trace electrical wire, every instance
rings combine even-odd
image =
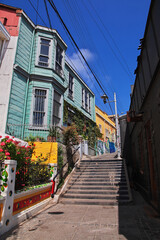
[[[47,15],[49,22],[50,27],[52,30],[52,26],[49,14],[47,6],[46,0],[44,0],[45,7]]]
[[[87,6],[85,2],[85,1],[82,0],[84,5],[85,5],[86,8],[89,14],[97,26],[102,35],[106,42],[109,46],[113,54],[118,61],[122,67],[123,69],[130,78],[130,73],[128,71],[125,67],[124,65],[117,55],[110,43],[106,37],[104,33],[100,27],[99,26],[97,22],[94,18],[91,12]]]
[[[80,13],[80,7],[78,7],[77,2],[78,1],[72,1],[72,5],[71,6],[69,0],[63,0],[64,4],[65,8],[66,6],[67,13],[69,17],[70,19],[71,17],[71,26],[72,24],[75,28],[75,32],[76,32],[78,36],[78,40],[84,40],[85,38],[85,33],[87,33],[87,40],[90,36],[89,33],[90,33],[88,29],[86,29],[87,24],[83,21],[83,14],[79,14],[78,15],[74,14],[74,10],[75,12],[79,11]],[[103,65],[102,67],[103,63],[101,59],[97,64],[99,64],[99,65],[98,69],[101,69],[102,74],[103,73],[105,79],[105,76],[104,67]],[[88,46],[94,45],[94,51],[96,54],[96,44],[95,46],[91,37],[90,40],[90,45]],[[110,84],[110,82],[106,83],[109,85],[113,93],[116,92],[112,87]],[[79,34],[78,30],[77,32],[77,26],[79,31],[80,31],[80,29],[83,34]],[[106,91],[105,88],[101,82],[100,82],[104,90]],[[83,46],[84,44],[85,46],[84,42],[88,42],[87,41],[83,41]],[[79,20],[79,15],[82,17]],[[83,30],[81,30],[82,28],[83,25]],[[109,93],[106,94],[109,96]],[[70,12],[69,10],[70,8]],[[73,20],[74,18],[74,22]],[[82,27],[81,25],[82,23]],[[81,37],[82,36],[84,37]],[[106,70],[106,67],[105,68]]]
[[[129,72],[132,79],[133,81],[133,74],[132,74],[127,62],[120,49],[114,39],[111,33],[103,22],[101,18],[98,14],[96,9],[94,7],[90,0],[89,1],[89,3],[94,11],[99,20],[101,24],[104,28],[110,37],[113,42],[113,43],[118,51],[125,64],[127,69],[128,69],[128,73]]]
[[[82,58],[86,64],[92,74],[97,82],[99,86],[103,92],[106,96],[107,100],[108,98],[108,97],[105,92],[96,76],[95,75],[93,71],[85,58],[77,44],[74,39],[66,25],[63,20],[56,7],[53,1],[52,0],[48,0],[51,6],[54,10],[56,13],[62,24],[65,28],[71,39],[76,47]]]

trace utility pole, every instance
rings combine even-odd
[[[115,115],[116,129],[117,130],[116,133],[116,137],[117,151],[118,157],[119,159],[121,154],[120,143],[120,131],[118,119],[117,108],[116,93],[114,93],[114,97],[115,107]]]
[[[122,158],[119,156],[121,156],[121,152],[120,141],[120,131],[118,118],[117,109],[116,93],[114,93],[114,100],[112,101],[107,101],[105,100],[109,98],[104,94],[104,95],[100,97],[103,99],[104,104],[114,102],[115,104],[115,113],[116,129],[116,140],[117,150],[118,158]]]

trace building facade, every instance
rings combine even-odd
[[[69,65],[65,59],[65,53],[67,49],[67,45],[66,44],[56,30],[41,26],[36,26],[28,17],[23,10],[0,4],[0,19],[1,23],[5,19],[5,27],[11,36],[9,42],[11,48],[6,48],[6,52],[3,59],[0,71],[0,83],[2,87],[0,88],[2,99],[7,96],[4,109],[0,111],[5,111],[5,115],[0,117],[0,121],[4,123],[0,130],[1,131],[16,135],[17,133],[16,127],[19,132],[17,137],[24,138],[24,135],[32,134],[36,132],[46,138],[48,131],[50,125],[63,126],[63,111],[64,99],[80,109],[83,113],[93,120],[95,120],[94,99],[94,95],[84,82]],[[87,89],[88,93],[88,107],[84,110],[82,106],[82,89]],[[8,87],[8,93],[4,92],[5,82]],[[12,55],[10,52],[12,47]]]
[[[140,40],[141,45],[139,46],[140,54],[137,59],[138,64],[135,71],[136,77],[133,91],[131,95],[131,100],[130,109],[127,115],[128,123],[127,130],[129,134],[129,138],[127,138],[127,142],[130,142],[130,148],[127,155],[128,161],[132,170],[132,179],[143,194],[154,207],[160,212],[160,162],[159,158],[160,154],[159,142],[160,130],[159,124],[160,120],[160,29],[159,27],[160,17],[159,13],[160,9],[160,0],[152,0],[149,12],[144,35],[143,39]]]
[[[96,119],[96,123],[99,128],[101,133],[102,133],[102,138],[98,140],[98,146],[101,150],[102,153],[107,152],[113,152],[115,151],[116,133],[116,129],[115,122],[111,120],[107,114],[99,108],[100,107],[95,106]],[[105,151],[104,148],[104,144],[105,146]]]

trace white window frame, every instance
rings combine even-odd
[[[54,100],[55,92],[59,94],[60,96],[60,114],[62,112],[62,108],[63,106],[62,105],[63,101],[62,94],[58,91],[55,89],[54,88],[53,96],[53,100],[52,113],[52,125],[53,123],[54,117],[53,113],[54,115]],[[60,120],[58,125],[55,126],[61,126],[62,124],[62,117],[59,117]]]
[[[62,44],[59,44],[56,40],[55,42],[55,57],[54,62],[55,62],[54,66],[55,72],[61,76],[62,77],[64,77],[64,66],[65,56],[65,52],[61,45]],[[56,70],[56,56],[57,58],[56,54],[57,50],[57,45],[59,45],[59,46],[62,50],[62,61],[61,68],[62,66],[61,73],[58,73]]]
[[[106,138],[109,138],[110,133],[109,135],[109,129],[106,128],[105,130],[105,134]]]
[[[85,90],[86,89],[82,88],[82,107],[85,108]]]
[[[89,94],[88,99],[88,104],[89,112],[91,115],[91,95],[89,93],[88,96]]]
[[[74,79],[73,75],[69,73],[69,78],[68,91],[68,97],[72,99],[73,101],[74,97]],[[70,89],[70,80],[70,76],[72,79],[72,89]],[[72,91],[72,94],[70,94],[70,90]]]
[[[36,65],[43,68],[51,68],[52,64],[52,50],[53,40],[51,38],[47,38],[42,36],[39,36],[38,39],[37,54],[36,61]],[[39,64],[39,56],[42,55],[41,52],[41,39],[45,39],[44,40],[50,41],[49,49],[48,60],[48,65],[44,65],[44,66]]]
[[[102,134],[102,126],[103,125],[99,124],[99,129]]]
[[[47,128],[47,123],[48,107],[48,97],[49,89],[46,88],[34,87],[32,93],[32,98],[31,113],[30,118],[31,128],[38,129],[42,129]],[[35,102],[35,91],[37,90],[45,90],[46,92],[46,97],[44,106],[44,110],[45,114],[43,124],[42,126],[34,125],[33,124],[33,118]]]

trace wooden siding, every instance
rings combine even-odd
[[[33,28],[23,16],[21,19],[20,28],[20,30],[18,40],[16,55],[15,62],[17,64],[22,68],[29,73],[30,69],[30,62],[31,58],[32,46],[33,32],[34,32]]]
[[[55,37],[52,33],[48,32],[49,33],[41,32],[40,30],[36,30],[39,32],[36,32],[35,36],[33,49],[32,56],[31,70],[31,74],[39,75],[44,76],[51,77],[55,79],[55,81],[58,81],[62,86],[66,86],[66,81],[64,77],[60,77],[55,71],[55,53],[56,55]],[[51,65],[49,68],[40,66],[37,65],[37,58],[39,51],[39,47],[38,42],[40,37],[48,38],[52,40],[51,51]]]
[[[12,82],[11,92],[10,97],[9,107],[8,114],[8,123],[11,124],[22,124],[23,122],[23,114],[25,102],[25,99],[27,80],[26,78],[19,74],[14,72]]]
[[[95,121],[95,97],[86,87],[83,83],[83,82],[79,80],[71,70],[66,66],[65,69],[65,76],[67,83],[68,86],[69,82],[69,74],[70,72],[73,77],[73,100],[68,97],[68,89],[65,91],[64,96],[64,100],[68,102],[70,104],[78,109],[86,116],[94,121]],[[91,98],[91,114],[84,109],[82,107],[82,88],[86,89],[89,94],[90,94]]]
[[[48,100],[47,117],[47,124],[50,124],[51,123],[52,115],[52,108],[53,98],[52,100],[53,91],[52,84],[50,83],[41,82],[35,81],[31,81],[33,82],[30,82],[29,86],[27,102],[26,117],[25,125],[26,123],[27,125],[31,124],[31,120],[30,116],[32,116],[32,105],[33,93],[33,89],[37,87],[38,88],[44,88],[49,90],[48,93]]]

